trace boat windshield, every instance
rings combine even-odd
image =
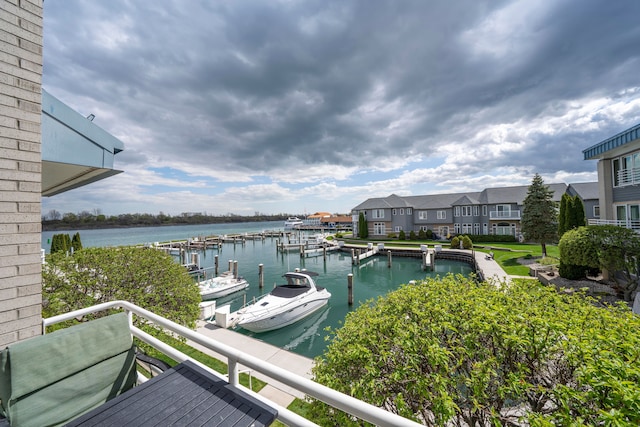
[[[293,286],[310,287],[310,284],[308,278],[303,276],[299,276],[287,275],[286,277],[287,281],[287,285]]]

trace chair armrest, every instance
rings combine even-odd
[[[155,367],[157,371],[163,372],[171,368],[167,363],[161,360],[148,355],[143,352],[138,348],[136,348],[136,359],[141,362],[149,366],[151,373],[154,370],[150,367]]]

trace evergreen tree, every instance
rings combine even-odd
[[[70,251],[72,247],[71,240],[69,234],[62,234],[62,236],[64,243],[64,250],[65,252]]]
[[[75,251],[82,249],[82,244],[79,232],[76,232],[73,236],[71,242],[71,246],[74,250]]]
[[[363,212],[360,212],[359,216],[358,227],[358,237],[365,239],[368,237],[368,227],[366,219]]]
[[[580,197],[576,195],[571,201],[571,216],[569,220],[570,228],[577,228],[586,225],[585,214],[584,206]]]
[[[540,175],[536,173],[528,190],[527,195],[523,203],[523,211],[521,221],[522,231],[526,240],[537,242],[541,244],[542,256],[546,257],[546,244],[557,239],[557,222],[556,205],[553,201],[553,191],[546,186]]]
[[[572,206],[571,201],[571,196],[565,193],[562,196],[560,204],[558,222],[558,236],[562,237],[564,233],[570,229],[569,224],[570,211]]]

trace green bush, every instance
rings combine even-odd
[[[401,240],[406,240],[406,236],[404,230],[400,230],[399,234],[398,235],[398,239]]]
[[[458,236],[454,236],[451,240],[450,244],[451,248],[455,249],[459,249],[460,245],[460,240]]]
[[[465,235],[466,236],[462,236],[461,241],[462,239],[463,248],[466,249],[472,249],[473,245],[472,241],[469,236]]]
[[[589,267],[585,266],[570,264],[565,263],[561,261],[558,270],[559,275],[563,278],[571,280],[579,280],[585,278]]]
[[[640,425],[640,319],[625,305],[597,308],[593,300],[580,293],[569,295],[532,281],[512,280],[510,284],[476,283],[473,278],[447,276],[408,285],[361,306],[347,315],[342,328],[336,330],[327,351],[317,359],[313,372],[317,382],[426,425],[450,425],[613,426]],[[315,423],[330,426],[364,425],[358,421],[315,400],[309,412]]]
[[[411,230],[413,231],[410,231],[409,236],[409,240],[417,240],[417,237],[415,231]]]
[[[427,238],[425,230],[421,229],[420,229],[418,233],[418,238],[421,240],[425,240]]]
[[[396,233],[392,232],[391,232],[387,234],[387,238],[392,239],[398,238],[397,237]]]

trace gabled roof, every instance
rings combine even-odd
[[[530,185],[524,185],[522,186],[500,187],[492,188],[488,188],[482,191],[482,194],[479,199],[479,203],[488,205],[499,204],[505,204],[516,203],[521,205],[526,197]],[[567,186],[565,183],[547,184],[546,186],[553,191],[553,201],[560,201],[561,197],[566,192]]]
[[[368,199],[359,205],[353,208],[353,210],[380,209],[391,208],[395,208],[414,207],[408,203],[407,198],[403,198],[394,194],[384,198],[374,198]]]
[[[587,182],[585,183],[581,183],[569,184],[568,194],[577,195],[583,200],[599,200],[598,182]]]
[[[474,198],[473,199],[466,195],[461,196],[459,199],[452,203],[452,206],[477,205],[480,202],[478,200]]]
[[[452,205],[462,197],[466,196],[471,200],[476,200],[480,192],[472,192],[468,193],[460,193],[438,194],[407,197],[413,205],[415,209],[444,209],[451,208]]]

